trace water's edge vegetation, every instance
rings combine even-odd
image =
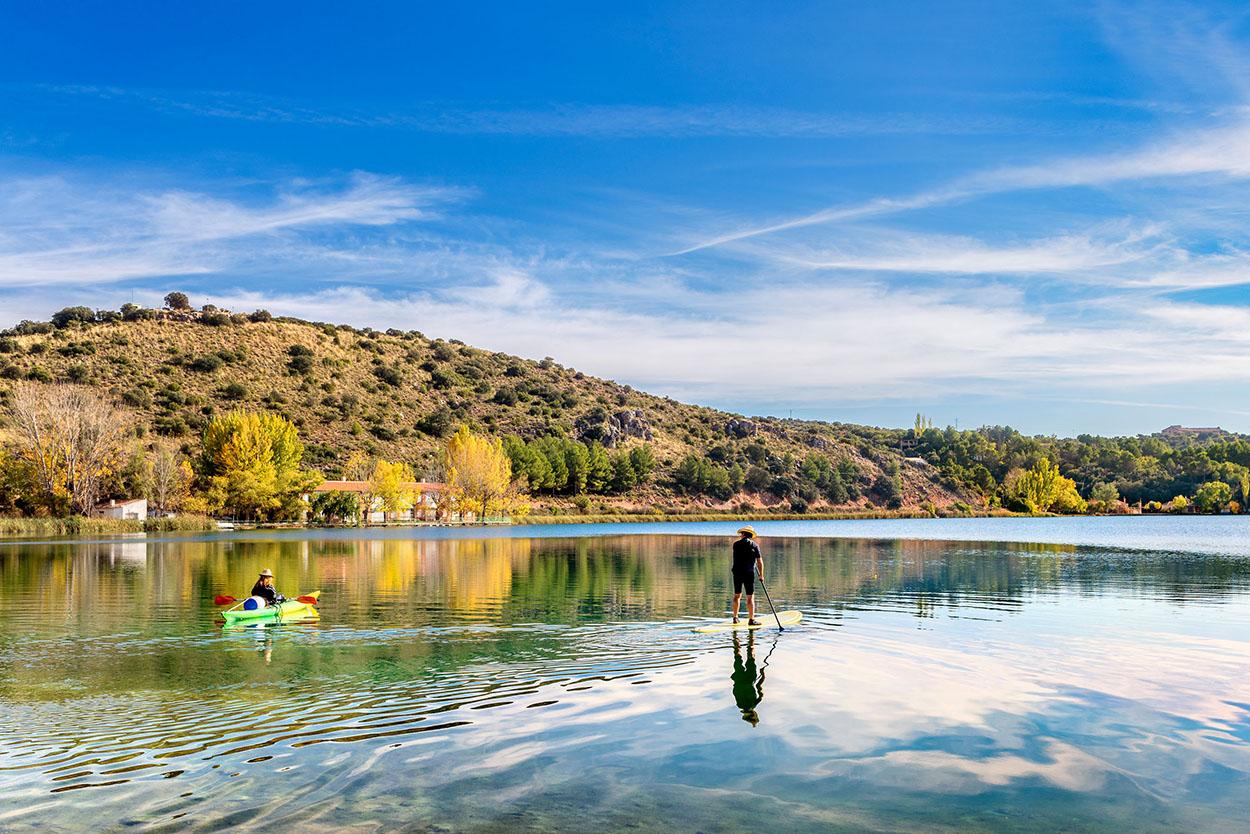
[[[99,535],[154,532],[208,532],[218,529],[215,521],[209,517],[194,515],[181,515],[167,518],[130,519],[96,518],[79,516],[57,517],[0,517],[0,536],[7,537]]]

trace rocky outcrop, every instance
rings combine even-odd
[[[729,420],[725,426],[725,433],[731,437],[742,438],[754,436],[759,433],[759,427],[754,421],[734,418]]]
[[[590,416],[580,419],[576,425],[578,436],[584,441],[599,441],[605,448],[614,448],[627,438],[636,438],[648,441],[653,439],[653,433],[642,410],[626,410],[598,419]]]

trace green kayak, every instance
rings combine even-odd
[[[244,609],[242,602],[220,613],[228,624],[243,621],[255,621],[273,619],[286,619],[296,617],[308,617],[317,616],[317,610],[314,603],[302,602],[297,599],[289,599],[275,606],[270,606],[249,610]],[[317,599],[320,594],[319,590],[301,596]]]

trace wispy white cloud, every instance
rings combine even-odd
[[[878,217],[931,208],[996,194],[1029,190],[1100,186],[1126,182],[1156,181],[1188,177],[1211,176],[1240,180],[1250,179],[1250,122],[1225,127],[1187,132],[1123,153],[1059,158],[1036,164],[998,167],[961,177],[941,187],[898,198],[879,198],[844,206],[832,207],[782,220],[703,237],[674,250],[671,255],[683,255],[739,241],[817,225]]]
[[[109,289],[110,282],[196,273],[225,276],[226,286],[250,286],[242,276],[284,274],[298,277],[257,289],[201,290],[198,299],[236,310],[257,307],[318,320],[410,328],[532,357],[554,355],[588,371],[687,399],[829,407],[831,403],[1032,389],[1090,391],[1103,385],[1140,386],[1147,366],[1151,383],[1198,379],[1245,380],[1250,374],[1240,357],[1250,322],[1245,316],[1172,302],[1139,309],[1128,296],[1094,297],[1080,314],[994,281],[1002,275],[1130,270],[1127,280],[1144,280],[1151,266],[1171,259],[1175,244],[1154,225],[1113,223],[1077,232],[1004,245],[956,235],[922,235],[887,229],[860,230],[842,250],[759,248],[712,282],[702,270],[668,271],[664,261],[633,260],[522,244],[494,245],[419,223],[461,192],[418,188],[400,181],[358,175],[334,187],[283,186],[256,200],[198,190],[85,186],[70,179],[21,180],[0,199],[0,280],[9,317],[44,306],[42,317],[65,300],[36,286],[69,283],[92,306],[117,306],[124,301],[155,303],[166,288],[151,281]],[[932,273],[968,275],[956,285],[911,280]],[[381,237],[342,234],[353,228],[386,229]],[[877,273],[888,280],[873,280],[832,273]]]
[[[319,188],[287,184],[267,198],[246,200],[181,189],[132,189],[118,183],[54,177],[20,179],[6,182],[0,192],[0,287],[74,283],[87,284],[150,277],[202,274],[219,271],[251,255],[268,252],[271,256],[300,235],[344,228],[392,226],[433,216],[438,205],[463,196],[452,189],[415,187],[402,181],[357,173],[341,184]]]
[[[455,135],[504,135],[550,137],[680,137],[826,138],[910,134],[968,135],[1038,130],[1037,122],[1003,115],[953,116],[922,115],[912,112],[836,113],[736,104],[700,104],[665,106],[636,104],[551,103],[530,107],[495,108],[432,102],[380,110],[307,103],[229,91],[168,91],[85,85],[39,85],[38,92],[151,108],[162,112],[186,114],[204,118],[354,128],[380,128]]]
[[[965,236],[924,234],[856,229],[845,244],[831,250],[810,252],[796,247],[780,247],[769,251],[777,261],[810,269],[905,273],[1025,275],[1046,274],[1069,275],[1094,271],[1105,276],[1104,268],[1155,260],[1171,251],[1160,238],[1160,228],[1145,226],[1126,233],[1123,229],[1100,229],[1095,232],[1074,233],[1027,241],[995,244]]]

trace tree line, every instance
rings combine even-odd
[[[521,480],[526,491],[541,495],[617,495],[625,493],[649,480],[656,466],[654,453],[646,446],[615,450],[609,453],[599,441],[583,442],[567,438],[550,436],[528,441],[510,435],[503,440],[502,448],[509,459],[513,473]]]
[[[146,497],[155,513],[193,513],[265,521],[303,520],[307,511],[326,521],[356,520],[377,506],[389,517],[410,509],[418,498],[415,473],[408,463],[353,454],[343,468],[346,478],[366,483],[364,493],[326,492],[307,500],[325,480],[321,473],[304,465],[305,448],[292,421],[270,412],[234,411],[214,417],[205,429],[196,455],[161,441],[146,447],[124,411],[86,386],[19,383],[8,392],[3,406],[9,429],[0,448],[0,514],[49,517],[90,514],[107,497]],[[441,508],[480,518],[497,515],[523,515],[528,509],[525,481],[514,477],[511,460],[501,440],[475,434],[464,425],[448,438],[440,459],[446,489],[440,495]]]
[[[986,427],[974,430],[938,429],[920,426],[905,433],[889,433],[897,442],[910,441],[907,454],[924,458],[950,479],[981,496],[988,506],[1024,511],[1079,512],[1089,510],[1106,511],[1125,504],[1140,504],[1147,511],[1185,511],[1193,507],[1205,512],[1240,511],[1250,505],[1250,441],[1240,436],[1222,435],[1200,438],[1167,438],[1161,435],[1126,437],[1079,436],[1075,438],[1030,437],[1008,427]],[[1060,477],[1069,483],[1057,485]]]

